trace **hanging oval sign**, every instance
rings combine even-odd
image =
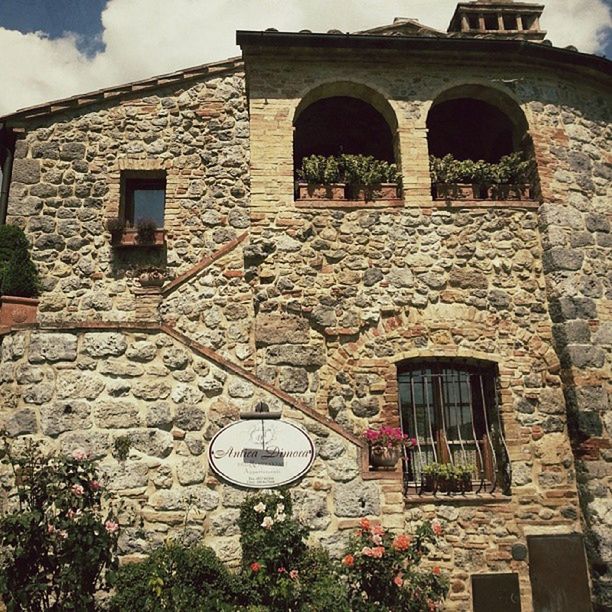
[[[225,480],[239,486],[251,488],[273,488],[288,484],[300,478],[310,469],[315,458],[315,446],[308,434],[298,426],[286,421],[267,419],[253,419],[234,422],[220,430],[211,440],[208,450],[209,463],[216,473]]]

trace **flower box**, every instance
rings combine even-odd
[[[437,200],[445,200],[480,199],[481,193],[481,188],[479,184],[455,183],[434,183],[434,198]]]
[[[346,185],[343,183],[335,183],[327,185],[319,184],[311,184],[303,182],[298,182],[298,199],[308,199],[323,200],[327,199],[332,200],[345,200]]]
[[[364,189],[360,189],[356,192],[355,197],[356,200],[370,201],[389,200],[394,200],[398,198],[399,187],[397,183],[381,183],[378,187],[368,190]]]
[[[138,235],[138,231],[135,229],[126,229],[120,234],[112,234],[112,242],[113,246],[118,247],[162,247],[165,243],[165,229],[159,229],[155,230],[153,240],[145,242],[139,240]]]
[[[487,199],[502,200],[529,200],[533,199],[531,184],[497,184],[487,188]]]
[[[11,327],[16,324],[35,323],[37,319],[37,315],[39,300],[34,298],[29,298],[5,295],[0,298],[1,307],[0,308],[0,326],[4,326]]]

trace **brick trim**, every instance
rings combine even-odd
[[[236,238],[222,246],[216,251],[210,255],[204,258],[187,271],[180,275],[162,289],[161,293],[164,297],[168,295],[188,280],[203,270],[217,260],[233,250],[237,246],[248,236],[248,232],[244,232]]]

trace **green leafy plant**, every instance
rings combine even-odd
[[[139,219],[136,225],[137,237],[138,242],[145,244],[152,243],[155,241],[155,235],[157,228],[156,222],[152,219],[147,218]]]
[[[40,283],[37,270],[33,262],[31,261],[27,245],[20,242],[13,253],[2,273],[2,282],[1,291],[3,295],[8,295],[28,298],[32,298],[38,296],[40,291]]]
[[[71,457],[44,455],[34,443],[28,443],[20,456],[13,456],[10,446],[5,439],[3,462],[11,466],[14,476],[16,505],[14,509],[0,517],[0,595],[9,611],[26,610],[46,611],[91,610],[94,606],[94,594],[97,588],[107,588],[108,572],[117,566],[116,550],[119,526],[112,514],[102,512],[103,487],[97,475],[96,463],[81,449],[75,450]]]
[[[520,184],[530,182],[535,167],[532,159],[525,160],[521,151],[502,157],[498,163],[491,163],[480,160],[476,161],[470,160],[457,160],[449,153],[440,159],[432,155],[429,159],[431,183],[444,183],[448,184],[467,183],[475,183],[484,185],[499,184]]]
[[[211,548],[201,545],[185,545],[175,542],[169,542],[156,550],[144,561],[123,566],[116,572],[114,579],[115,593],[110,603],[110,610],[120,612],[157,612],[158,610],[215,612],[236,610],[231,604],[239,588],[237,580],[225,567]]]
[[[132,444],[131,440],[129,436],[118,436],[113,443],[113,456],[120,461],[125,461],[127,458]]]
[[[396,165],[383,160],[378,160],[371,156],[346,154],[342,154],[339,159],[339,163],[341,174],[346,182],[353,197],[356,197],[360,191],[364,191],[367,199],[372,199],[376,191],[380,187],[382,183],[395,183],[399,184],[400,178]]]
[[[348,588],[351,610],[358,612],[368,612],[372,610],[397,610],[418,612],[438,609],[448,590],[448,585],[438,566],[428,570],[420,570],[418,566],[436,540],[436,536],[442,534],[442,526],[437,522],[425,522],[419,525],[413,535],[401,534],[392,534],[379,525],[373,524],[367,519],[361,519],[359,528],[351,538],[342,561],[343,571]]]
[[[292,502],[288,492],[279,491],[272,493],[263,493],[247,498],[241,507],[239,522],[243,555],[242,581],[248,590],[241,602],[266,606],[271,610],[324,610],[331,606],[340,611],[349,611],[345,589],[337,578],[337,571],[326,553],[319,549],[309,549],[304,541],[309,531],[292,518]]]
[[[311,185],[328,185],[341,182],[340,169],[338,158],[331,156],[310,155],[302,159],[301,167],[298,171],[298,179],[304,181]]]
[[[352,197],[357,197],[360,192],[364,192],[367,199],[372,199],[382,184],[387,183],[400,184],[400,175],[395,164],[369,156],[352,154],[343,154],[339,156],[326,156],[312,155],[303,158],[301,166],[297,173],[298,179],[307,182],[311,187],[317,185],[329,186],[336,183],[346,183]]]
[[[124,219],[118,217],[107,219],[106,224],[106,228],[111,235],[113,242],[119,242],[121,239],[125,230],[126,225]]]

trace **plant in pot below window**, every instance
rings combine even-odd
[[[118,217],[107,219],[106,223],[106,227],[107,231],[111,234],[111,242],[116,245],[116,244],[120,244],[126,227],[125,221]]]
[[[333,156],[310,155],[302,159],[301,166],[297,173],[298,179],[298,199],[324,199],[341,200],[345,199],[345,191],[346,185],[341,182],[339,162],[337,158]]]
[[[471,160],[456,160],[451,153],[441,158],[430,156],[430,174],[434,199],[442,200],[480,199],[481,191],[478,174],[482,172],[484,161],[475,162]]]
[[[435,493],[438,487],[438,476],[439,472],[440,464],[434,462],[426,465],[423,467],[421,476],[422,482],[422,487],[423,491]]]
[[[23,236],[18,242],[8,262],[0,262],[0,282],[2,295],[1,299],[2,307],[0,311],[0,325],[9,326],[21,323],[32,323],[36,321],[38,304],[38,298],[40,287],[40,282],[36,268],[29,255],[27,239]]]
[[[534,163],[532,159],[525,160],[522,152],[516,152],[509,155],[503,156],[497,164],[493,164],[493,184],[490,188],[490,194],[493,199],[504,200],[524,200],[532,198],[531,187],[531,180],[534,170]]]
[[[402,455],[404,447],[411,447],[415,442],[402,432],[401,428],[384,426],[379,429],[369,428],[364,431],[363,436],[368,443],[369,451],[369,464],[374,469],[394,469],[397,463]]]
[[[400,176],[395,164],[369,156],[362,155],[342,154],[340,158],[340,170],[347,184],[350,199],[367,201],[397,199],[398,195]]]

